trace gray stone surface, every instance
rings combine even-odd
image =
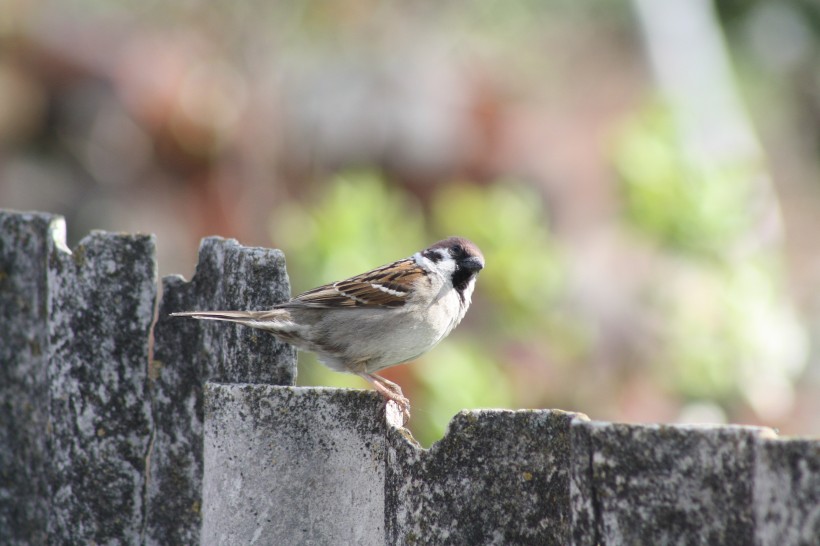
[[[45,544],[47,540],[49,490],[47,476],[49,465],[47,434],[49,399],[47,356],[48,349],[47,262],[52,243],[49,232],[64,227],[61,219],[46,214],[0,211],[0,339],[0,532],[3,544]]]
[[[210,384],[207,393],[203,544],[232,544],[542,544],[816,544],[820,514],[820,443],[816,440],[779,440],[769,428],[631,425],[587,421],[584,416],[556,411],[466,411],[455,416],[445,437],[429,450],[422,450],[397,429],[386,425],[380,402],[374,394],[346,390]]]
[[[529,411],[486,410],[460,413],[454,417],[444,438],[425,451],[410,444],[395,429],[391,435],[387,479],[387,528],[389,544],[528,544],[568,544],[570,532],[569,489],[570,473],[570,424],[575,420],[586,420],[582,415],[549,410]]]
[[[61,217],[0,211],[0,315],[4,320],[0,343],[0,544],[109,543],[193,544],[199,539],[202,459],[202,387],[208,378],[236,381],[292,383],[295,375],[294,351],[268,336],[229,325],[209,325],[166,317],[173,310],[212,308],[264,308],[288,297],[289,290],[283,256],[277,251],[241,247],[234,241],[205,239],[197,274],[190,284],[176,277],[166,279],[166,291],[157,332],[156,358],[149,364],[149,333],[154,314],[156,285],[152,237],[93,233],[70,254],[60,236],[66,230]],[[153,461],[150,481],[146,479],[148,461]]]
[[[381,413],[383,404],[375,392],[240,384],[208,384],[206,390],[205,465],[202,545],[250,544],[271,545],[298,544],[325,545],[385,545],[385,461],[386,425]]]
[[[204,322],[168,316],[175,311],[218,309],[265,309],[288,298],[290,289],[283,254],[277,250],[242,247],[237,242],[213,237],[203,240],[196,272],[190,283],[177,276],[164,278],[163,295],[154,332],[155,344],[152,366],[154,378],[154,410],[156,429],[154,454],[151,459],[151,480],[149,486],[149,512],[147,538],[149,544],[192,544],[198,540],[201,523],[201,483],[203,471],[203,386],[207,380],[290,385],[295,381],[295,350],[272,336],[249,328],[225,323]]]
[[[762,438],[757,440],[758,453],[754,488],[757,528],[757,543],[761,545],[807,545],[820,544],[820,439],[774,439]]]
[[[585,417],[558,411],[465,411],[454,418],[445,437],[428,451],[415,446],[398,430],[386,424],[381,401],[373,392],[352,390],[209,384],[206,391],[205,460],[203,544],[567,544],[570,534],[569,489],[570,473],[570,423]]]
[[[573,513],[573,543],[577,545],[618,544],[753,544],[755,539],[755,513],[753,504],[756,440],[762,437],[775,435],[771,430],[749,427],[698,427],[651,425],[631,425],[575,421],[572,425],[572,466],[571,509]]]
[[[392,425],[399,417],[374,392],[265,385],[294,382],[294,350],[248,328],[167,317],[171,311],[205,309],[264,309],[289,296],[282,254],[214,238],[203,241],[198,271],[190,283],[167,277],[156,330],[155,358],[149,362],[148,341],[156,290],[152,237],[92,233],[71,253],[62,245],[63,220],[52,215],[0,212],[0,468],[0,544],[581,544],[818,544],[820,535],[820,439],[777,439],[770,430],[745,427],[697,427],[601,423],[558,411],[471,411],[455,416],[444,439],[425,451]]]
[[[146,468],[152,426],[149,400],[146,394],[148,375],[148,340],[156,292],[156,270],[153,236],[121,235],[95,232],[81,241],[72,254],[53,248],[50,256],[48,272],[50,424],[51,462],[51,505],[48,529],[51,542],[70,544],[139,544],[142,538]]]
[[[145,236],[130,236],[95,233],[83,240],[72,254],[64,246],[64,220],[52,215],[0,212],[0,312],[4,318],[0,346],[0,477],[0,537],[3,544],[103,543],[140,544],[144,522],[144,496],[151,429],[150,405],[147,398],[148,336],[153,317],[156,282],[153,238]]]

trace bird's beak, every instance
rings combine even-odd
[[[484,262],[481,258],[477,257],[471,257],[461,261],[459,265],[464,269],[471,272],[478,272],[484,268]]]

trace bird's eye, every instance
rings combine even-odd
[[[464,249],[462,245],[460,244],[455,244],[451,249],[451,254],[455,256],[460,255],[464,253]]]

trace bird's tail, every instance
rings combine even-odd
[[[203,311],[181,312],[171,313],[170,316],[177,317],[188,317],[203,320],[209,320],[233,322],[256,328],[270,329],[278,322],[285,322],[290,318],[286,310],[270,310],[268,311]]]

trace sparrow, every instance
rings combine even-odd
[[[410,417],[410,404],[398,385],[374,373],[380,370],[416,359],[439,343],[460,323],[469,308],[478,273],[485,267],[483,254],[473,242],[461,237],[450,237],[408,257],[347,279],[314,288],[268,310],[254,311],[196,311],[172,313],[171,316],[230,322],[266,331],[301,350],[314,352],[321,362],[333,370],[355,374],[369,381],[386,402],[393,401],[398,405],[405,425]]]

